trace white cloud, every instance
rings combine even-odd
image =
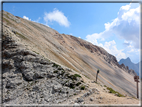
[[[130,6],[131,5],[125,5],[127,6],[123,6],[119,9],[125,10],[129,10]]]
[[[126,58],[126,55],[123,51],[123,49],[119,50],[118,50],[116,46],[116,43],[113,39],[112,41],[106,42],[105,42],[104,46],[103,46],[106,51],[107,49],[107,53],[108,51],[109,53],[114,55],[115,57],[116,55],[117,60],[119,60],[123,58]]]
[[[58,23],[59,23],[59,25],[67,27],[69,27],[70,23],[67,18],[64,14],[65,13],[63,13],[55,8],[53,11],[54,12],[48,12],[50,13],[45,12],[44,15],[44,19],[47,25],[48,24],[50,24],[48,23],[54,21]]]
[[[116,56],[118,60],[121,58],[125,58],[127,53],[124,53],[122,49],[120,50],[117,49],[116,44],[114,40],[113,41],[105,42],[104,45],[98,42],[114,35],[114,34],[118,37],[125,40],[124,44],[130,48],[127,47],[127,52],[133,52],[139,49],[139,38],[140,40],[139,34],[140,16],[140,7],[139,5],[134,3],[130,3],[129,5],[123,6],[120,9],[118,13],[118,17],[113,20],[112,22],[108,22],[104,24],[105,28],[105,30],[103,32],[91,34],[92,35],[87,35],[86,38],[87,41],[91,42],[96,45],[101,46],[104,48],[110,53]],[[131,49],[130,47],[131,45]]]
[[[118,36],[126,40],[127,41],[132,42],[134,46],[134,48],[137,48],[138,50],[139,46],[139,41],[140,37],[139,34],[140,18],[140,6],[136,8],[132,8],[133,6],[133,4],[129,4],[130,8],[127,11],[125,10],[120,9],[118,16],[119,21],[118,19],[117,23],[120,23],[117,26],[113,24],[112,25],[110,29],[109,28],[109,32],[110,30]]]
[[[32,20],[27,17],[27,16],[23,16],[23,18],[27,20]]]

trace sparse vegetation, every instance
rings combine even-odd
[[[80,77],[80,78],[82,77],[78,74],[74,74],[75,77]]]
[[[77,80],[77,77],[81,78],[81,76],[77,74],[73,74],[75,75],[69,75],[68,78],[71,78],[73,80]]]
[[[75,85],[78,86],[82,83],[80,82],[79,82]]]
[[[116,91],[109,87],[106,88],[109,90],[109,93],[117,94],[118,97],[125,97],[125,96]]]
[[[107,87],[105,84],[104,87]]]
[[[17,32],[14,32],[22,38],[28,40],[26,37],[21,34]]]
[[[85,86],[83,84],[80,88],[81,90],[85,90]]]
[[[34,53],[39,54],[38,52],[34,51],[32,52],[36,52]]]
[[[86,78],[90,79],[88,76],[84,75]]]
[[[76,87],[72,84],[70,84],[70,88],[74,89]]]
[[[56,71],[55,69],[54,73],[58,73],[57,69]]]
[[[53,66],[51,67],[57,67],[55,68],[60,67],[62,67],[60,65],[53,63]]]
[[[65,70],[63,68],[59,67],[58,70]]]

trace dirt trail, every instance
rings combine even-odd
[[[79,94],[70,98],[71,99],[67,99],[69,100],[62,103],[63,104],[74,104],[72,105],[77,104],[96,104],[94,105],[103,104],[111,105],[115,104],[113,105],[117,104],[115,105],[122,104],[128,104],[126,105],[130,104],[136,106],[138,106],[140,104],[140,100],[138,99],[127,96],[125,97],[119,97],[114,94],[108,92],[110,91],[105,88],[107,87],[104,87],[104,85],[98,83],[98,84],[94,82],[92,82],[92,80],[85,78],[87,77],[82,76],[84,80],[84,82],[88,84],[89,88],[89,89],[93,89],[94,88],[98,90],[98,92],[94,92],[94,93],[84,98],[83,99],[85,100],[80,103],[76,103],[75,101],[76,99],[82,97],[80,96],[84,95],[84,93],[88,92],[88,90],[84,90]]]

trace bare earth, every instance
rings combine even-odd
[[[140,101],[139,99],[126,96],[127,97],[120,97],[113,95],[115,94],[108,93],[108,90],[104,86],[103,84],[99,84],[99,81],[98,84],[94,83],[93,84],[91,80],[86,78],[87,77],[82,76],[85,83],[87,83],[90,89],[91,89],[95,88],[99,90],[99,92],[96,92],[89,96],[84,98],[84,101],[81,103],[79,104],[96,105],[120,105],[121,107],[122,103],[124,105],[138,106],[140,105]],[[80,97],[81,96],[85,93],[87,92],[87,90],[83,90],[81,93],[81,94],[71,97],[68,101],[63,102],[62,104],[69,104],[78,105],[78,103],[74,103],[74,101],[75,99]],[[91,99],[93,100],[90,100]]]

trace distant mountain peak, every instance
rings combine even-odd
[[[128,56],[126,60],[127,60],[131,62],[131,60]]]
[[[138,76],[139,74],[139,62],[138,64],[134,64],[128,56],[126,59],[121,59],[119,62],[120,65],[123,64],[126,66],[130,67],[128,68],[134,70],[137,74]]]
[[[128,56],[126,59],[130,59]]]

